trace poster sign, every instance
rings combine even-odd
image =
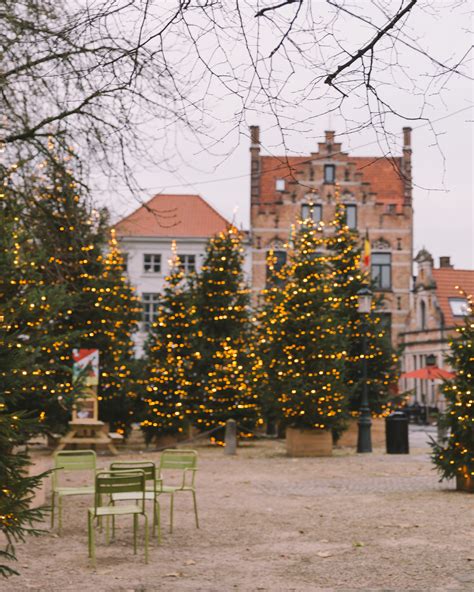
[[[85,379],[84,384],[87,386],[97,386],[99,382],[99,350],[95,349],[73,349],[73,377],[77,378],[79,374],[85,372]]]
[[[98,420],[98,411],[97,388],[99,381],[99,350],[95,349],[73,349],[73,378],[77,378],[82,375],[84,379],[84,389],[81,397],[77,399],[77,404],[73,409],[73,421],[77,421]]]

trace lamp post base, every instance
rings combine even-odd
[[[370,412],[368,409],[368,413],[362,411],[358,421],[358,432],[357,453],[372,453],[371,428],[372,422]]]

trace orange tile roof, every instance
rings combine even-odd
[[[447,327],[456,325],[463,322],[463,317],[454,317],[449,303],[449,298],[463,298],[456,286],[469,295],[474,295],[474,270],[460,270],[449,268],[440,268],[438,269],[433,269],[433,277],[436,283],[436,292],[439,304],[444,316],[445,324]]]
[[[131,214],[119,221],[114,227],[118,236],[181,238],[185,237],[194,238],[208,238],[223,230],[229,225],[228,221],[215,210],[199,195],[167,194],[157,194]]]
[[[401,158],[355,157],[347,157],[347,162],[356,163],[355,172],[360,172],[363,176],[362,181],[370,183],[370,190],[377,194],[376,201],[380,203],[395,204],[402,207],[404,199],[404,188],[403,181],[399,173],[401,165]],[[318,158],[317,155],[304,157],[286,157],[261,156],[261,163],[260,194],[262,203],[271,203],[279,200],[279,194],[276,190],[275,183],[277,179],[293,180],[293,176],[302,165]],[[337,159],[334,164],[341,163]]]

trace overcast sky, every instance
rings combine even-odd
[[[354,155],[378,156],[389,153],[400,156],[402,145],[402,127],[409,124],[412,128],[415,227],[414,232],[415,252],[423,246],[437,258],[448,254],[457,269],[474,269],[474,192],[473,83],[467,76],[451,75],[423,99],[422,108],[416,90],[400,81],[399,73],[386,82],[385,95],[395,104],[400,115],[419,113],[430,120],[409,121],[393,116],[387,117],[384,124],[389,136],[380,136],[380,126],[351,132],[364,106],[363,98],[355,95],[342,112],[325,113],[333,98],[322,95],[305,100],[296,99],[279,112],[285,119],[285,132],[283,136],[269,107],[249,108],[239,115],[239,124],[235,125],[236,102],[234,97],[220,91],[219,86],[213,88],[206,105],[212,115],[209,119],[209,128],[200,140],[177,124],[172,134],[155,146],[157,154],[166,153],[169,159],[166,167],[136,165],[136,175],[143,189],[139,198],[145,201],[156,193],[197,193],[206,199],[221,213],[245,229],[249,229],[250,171],[248,125],[261,125],[262,154],[285,155],[306,155],[315,150],[326,129],[335,130],[344,151]],[[423,11],[413,14],[408,24],[423,41],[423,47],[438,59],[454,59],[465,54],[473,39],[465,27],[470,17],[466,10],[446,10],[448,0],[431,4],[440,10],[430,15]],[[139,201],[113,179],[97,191],[100,201],[109,205],[115,220],[136,208]],[[400,56],[401,72],[421,84],[430,73],[425,60],[408,51]],[[347,27],[345,38],[356,43],[372,33],[364,27],[354,27],[354,22],[340,22],[340,28]],[[292,79],[299,83],[299,90],[305,86],[308,72],[301,67]],[[464,71],[472,77],[473,53]],[[236,50],[233,59],[245,61],[245,55]],[[314,7],[328,8],[325,2],[313,2]],[[399,2],[385,2],[387,6],[399,7]]]

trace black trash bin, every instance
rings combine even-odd
[[[386,450],[388,454],[409,454],[409,448],[408,427],[409,423],[408,419],[403,411],[394,411],[386,419]]]

